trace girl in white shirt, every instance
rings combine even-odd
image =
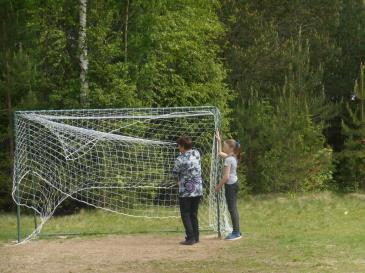
[[[224,171],[223,176],[219,183],[215,189],[216,192],[220,192],[223,186],[225,187],[225,195],[229,212],[230,214],[233,228],[233,232],[226,237],[226,240],[236,240],[241,238],[241,235],[239,223],[239,214],[237,208],[237,196],[239,189],[238,179],[237,174],[237,168],[240,160],[241,148],[239,142],[233,139],[229,139],[223,142],[223,149],[221,138],[219,133],[217,130],[216,137],[218,144],[219,155],[224,158]]]

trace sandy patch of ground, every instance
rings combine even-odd
[[[7,273],[13,272],[22,273],[35,272],[40,273],[75,272],[153,272],[153,263],[165,262],[169,260],[177,262],[214,259],[217,255],[221,255],[229,244],[210,235],[203,236],[201,242],[193,246],[184,246],[177,244],[182,236],[156,235],[145,235],[117,236],[116,235],[103,237],[63,239],[49,240],[38,240],[19,245],[10,245],[0,246],[0,272]]]

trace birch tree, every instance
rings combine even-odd
[[[86,34],[87,12],[87,0],[80,0],[79,5],[80,3],[79,12],[80,21],[79,38],[80,60],[80,102],[83,107],[87,107],[89,104],[88,96],[89,90],[89,86],[87,77],[88,69],[87,45],[86,38]]]

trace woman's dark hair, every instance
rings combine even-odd
[[[237,163],[239,164],[241,160],[241,146],[239,142],[240,141],[237,141],[233,139],[229,139],[225,141],[224,141],[228,146],[232,148],[235,155],[237,159]]]
[[[177,144],[181,146],[186,150],[188,150],[192,149],[192,141],[191,137],[187,136],[188,135],[184,135],[182,136],[177,140]]]

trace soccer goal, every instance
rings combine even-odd
[[[28,240],[37,236],[46,222],[65,199],[71,198],[97,208],[117,213],[127,217],[153,218],[166,218],[179,217],[178,196],[178,186],[172,174],[175,159],[179,154],[176,141],[180,135],[186,134],[192,137],[194,146],[202,154],[202,172],[204,187],[204,196],[200,207],[199,214],[201,228],[222,232],[230,231],[224,194],[216,194],[213,188],[217,185],[222,169],[222,163],[218,156],[215,134],[220,125],[220,113],[216,107],[182,107],[180,108],[134,108],[120,109],[19,111],[15,113],[16,144],[13,189],[13,197],[18,207],[18,242],[22,241],[20,234],[20,206],[31,208],[41,220],[35,227],[33,232],[22,240]]]

